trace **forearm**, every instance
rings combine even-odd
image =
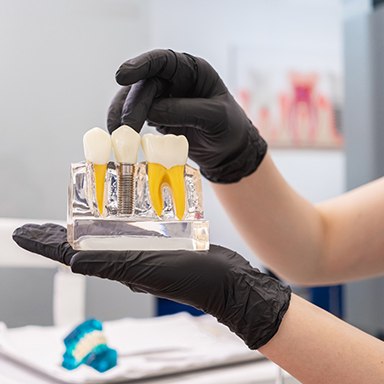
[[[217,195],[237,228],[250,246],[266,265],[281,276],[291,281],[302,283],[310,281],[318,276],[322,267],[322,260],[321,256],[324,232],[322,217],[313,205],[296,193],[282,177],[271,159],[268,153],[257,171],[251,175],[234,184],[212,184]]]
[[[292,189],[279,173],[268,153],[257,171],[237,183],[224,185],[212,184],[217,195],[243,237],[255,252],[273,271],[291,282],[302,284],[329,284],[382,275],[384,271],[384,259],[382,255],[384,247],[384,198],[384,178],[317,205],[308,202]]]
[[[341,280],[346,281],[383,275],[384,269],[384,259],[383,255],[384,249],[384,177],[340,196],[317,205],[317,210],[324,219],[326,231],[325,241],[323,247],[323,251],[329,281],[336,282]]]
[[[330,314],[316,307],[297,296],[292,295],[290,307],[284,317],[278,332],[266,345],[259,349],[265,356],[275,362],[305,384],[316,383],[339,384],[344,383],[353,384],[368,383],[372,384],[384,382],[384,343],[377,339],[351,326]]]

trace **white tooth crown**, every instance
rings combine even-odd
[[[169,169],[170,168],[177,165],[185,165],[188,155],[188,142],[185,136],[181,135],[177,136],[172,134],[162,136],[151,134],[145,134],[142,138],[142,146],[147,161],[151,163],[158,163]]]
[[[122,163],[132,164],[136,163],[137,159],[137,155],[140,144],[141,139],[140,134],[130,127],[126,125],[122,125],[112,133],[111,137],[114,154],[117,162]]]
[[[105,131],[100,128],[95,127],[86,132],[83,137],[83,141],[84,153],[86,160],[95,164],[107,164],[110,158],[111,148],[111,139],[109,134]]]

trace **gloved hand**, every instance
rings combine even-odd
[[[254,172],[262,161],[267,151],[267,145],[244,112],[234,99],[217,73],[205,60],[185,53],[177,53],[170,50],[154,50],[122,63],[116,74],[116,81],[125,87],[120,90],[112,102],[108,115],[108,129],[111,133],[122,124],[127,124],[139,132],[145,120],[164,134],[185,135],[189,142],[189,157],[199,165],[201,173],[210,181],[218,183],[233,183]]]
[[[257,349],[268,342],[276,332],[289,305],[291,289],[254,268],[241,256],[235,252],[212,244],[209,251],[91,251],[74,251],[67,242],[66,229],[56,224],[35,225],[27,224],[14,231],[13,238],[19,246],[70,266],[73,272],[93,276],[119,281],[135,291],[148,293],[194,306],[216,317],[218,321],[226,325],[241,338],[252,349]]]

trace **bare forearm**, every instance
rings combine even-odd
[[[328,277],[330,281],[341,281],[340,277],[345,281],[369,277],[381,276],[384,272],[384,197],[384,177],[345,194],[317,205],[317,209],[324,219],[326,231],[325,241],[323,245],[324,260],[329,272]]]
[[[355,190],[317,205],[311,204],[294,191],[283,178],[275,166],[268,154],[256,172],[237,183],[225,185],[213,184],[216,193],[241,234],[255,252],[273,271],[289,281],[301,284],[329,284],[382,275],[384,271],[384,235],[384,178],[368,184]]]
[[[289,372],[300,381],[307,384],[316,383],[340,384],[344,383],[353,384],[368,383],[372,384],[384,382],[384,343],[347,324],[330,314],[318,308],[293,294],[290,306],[284,317],[278,332],[267,344],[260,348],[260,352]]]
[[[323,225],[321,216],[314,206],[300,196],[287,184],[274,165],[268,154],[256,172],[238,183],[225,185],[213,184],[214,190],[243,237],[264,263],[281,276],[291,281],[302,283],[312,280],[318,276],[320,268],[323,236]]]

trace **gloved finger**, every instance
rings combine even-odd
[[[156,264],[156,252],[158,256],[162,253],[161,252],[145,251],[80,251],[71,259],[71,268],[73,272],[77,273],[120,281],[127,284],[137,284],[138,282],[136,278],[126,278],[133,274],[136,267],[140,265],[139,269],[145,269],[144,267],[148,264]]]
[[[164,135],[169,134],[173,134],[177,135],[178,134],[180,135],[182,130],[181,127],[174,127],[160,126],[156,125],[158,124],[148,123],[149,126],[151,126],[155,127],[158,132]]]
[[[172,79],[177,69],[177,60],[176,53],[171,50],[158,49],[147,52],[125,62],[120,66],[116,73],[116,81],[121,85],[130,85],[142,80],[157,76],[168,81]]]
[[[190,128],[184,127],[175,127],[177,126],[171,127],[164,126],[162,125],[160,126],[151,122],[148,122],[148,125],[155,128],[157,131],[163,135],[169,134],[178,135],[182,135],[187,136],[188,132],[186,131]]]
[[[127,86],[121,88],[117,93],[113,99],[108,110],[107,121],[107,130],[111,133],[116,129],[122,125],[121,116],[122,118],[122,111],[124,103],[131,87]]]
[[[130,290],[136,293],[146,293],[144,294],[150,293],[147,290],[137,285],[131,284],[125,284]]]
[[[214,290],[225,292],[225,286],[229,284],[228,279],[231,279],[232,269],[243,264],[236,252],[212,244],[209,251],[188,251],[184,250],[168,251],[81,251],[73,257],[71,263],[72,272],[118,281],[129,287],[161,297],[192,305],[205,311],[209,307],[216,311],[218,304],[211,303],[212,296],[205,294]]]
[[[211,245],[209,251],[190,251],[184,250],[162,251],[82,251],[77,253],[71,260],[71,267],[73,272],[85,275],[96,276],[139,286],[142,288],[161,287],[164,289],[164,285],[171,284],[176,281],[183,283],[191,282],[192,276],[200,279],[206,277],[209,282],[213,279],[216,273],[222,274],[223,270],[228,270],[228,266],[232,261],[232,256],[234,252],[219,246]]]
[[[153,126],[174,127],[189,127],[203,130],[211,133],[215,133],[222,123],[225,117],[225,113],[223,111],[222,103],[214,99],[194,98],[166,98],[154,101],[151,108],[148,112],[148,123]]]
[[[154,79],[147,80],[141,80],[131,86],[131,88],[123,104],[121,114],[121,122],[133,128],[139,133],[146,119],[154,99],[159,92],[161,92],[165,85],[160,82],[160,80]]]
[[[191,278],[187,279],[180,275],[192,273],[190,268],[184,268],[180,263],[180,258],[188,257],[188,252],[182,251],[115,251],[111,252],[93,251],[82,251],[75,255],[71,262],[71,266],[72,272],[84,275],[94,276],[111,280],[119,281],[134,291],[148,293],[165,298],[182,300],[180,292],[180,285],[187,285],[191,283]]]
[[[67,241],[67,229],[57,224],[50,223],[41,225],[35,224],[26,224],[14,231],[12,236],[14,241],[21,247],[31,252],[39,254],[53,260],[69,265],[72,257],[76,253]]]

